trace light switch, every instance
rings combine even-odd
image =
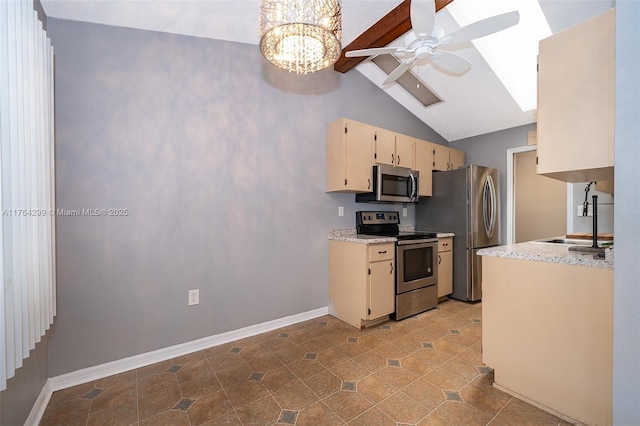
[[[403,217],[407,217],[407,207],[403,207],[402,210]]]
[[[344,216],[344,208],[343,206],[339,206],[338,209],[338,216],[340,217]]]

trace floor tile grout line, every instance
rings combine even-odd
[[[322,372],[328,371],[335,375],[333,369],[347,362],[351,361],[366,370],[367,374],[359,378],[357,382],[376,373],[385,367],[374,369],[359,363],[356,358],[366,354],[382,355],[375,350],[382,346],[397,342],[401,339],[408,338],[417,342],[424,340],[411,335],[420,330],[427,329],[440,323],[439,328],[455,329],[461,331],[480,321],[473,321],[480,316],[473,313],[463,312],[467,309],[457,309],[435,320],[418,324],[411,331],[399,327],[394,331],[387,331],[379,329],[363,334],[359,331],[349,330],[338,327],[330,331],[326,335],[336,334],[346,339],[350,335],[355,335],[361,337],[378,333],[378,337],[385,341],[384,345],[370,346],[365,345],[366,351],[356,355],[342,352],[337,347],[346,342],[337,344],[331,343],[321,349],[309,348],[306,342],[315,339],[322,339],[326,334],[311,329],[313,324],[309,323],[302,327],[295,328],[291,330],[301,332],[301,337],[295,342],[290,345],[304,352],[317,351],[318,354],[334,348],[345,357],[334,365],[330,366],[321,362],[317,359],[314,361],[322,367]],[[379,405],[385,400],[401,392],[411,384],[439,368],[444,368],[445,365],[453,360],[457,360],[476,369],[476,373],[473,378],[468,379],[455,371],[445,369],[447,372],[467,380],[465,384],[459,387],[458,392],[472,385],[478,387],[475,383],[476,379],[484,373],[478,370],[476,363],[462,358],[463,354],[480,344],[481,351],[481,340],[477,340],[451,351],[452,356],[436,364],[431,365],[429,370],[423,373],[408,369],[406,370],[418,376],[401,387],[395,388],[391,395],[368,408],[350,421],[352,421],[375,407],[380,409]],[[308,389],[318,399],[313,403],[322,402],[326,407],[326,398],[340,391],[337,390],[323,398],[316,394],[305,381],[321,372],[305,377],[289,368],[292,363],[285,362],[276,355],[272,347],[264,346],[263,348],[276,357],[288,371]],[[229,395],[226,388],[221,383],[217,373],[212,364],[211,358],[204,354],[208,365],[214,372],[217,382],[227,398]],[[139,373],[136,369],[136,418],[140,423],[139,398]],[[243,339],[242,347],[246,347],[256,344],[261,345],[275,337],[254,340]],[[419,352],[422,348],[416,347],[405,349],[399,359],[403,359]],[[490,418],[488,423],[493,421],[503,411],[514,398],[509,398],[501,408]],[[450,332],[444,334],[436,333],[440,336],[433,340],[433,344],[454,334]],[[267,391],[268,395],[276,401],[281,410],[285,408],[276,400],[272,391],[262,384]],[[249,370],[254,371],[250,364],[251,359],[241,357],[243,363]],[[463,400],[463,402],[489,415],[489,413]],[[94,401],[92,399],[87,418],[88,423]],[[239,420],[236,407],[232,404],[234,416]],[[435,409],[430,411],[427,416],[431,414],[447,400],[440,403]],[[304,330],[308,331],[308,340],[304,340]],[[184,399],[183,391],[178,382],[180,394]],[[341,418],[334,410],[328,407],[332,413]],[[305,359],[299,359],[294,362],[303,362]],[[473,334],[466,335],[473,340]],[[452,318],[458,314],[461,318]],[[372,404],[372,401],[360,394]],[[427,381],[434,385],[440,387],[429,380]],[[191,418],[187,417],[190,424]],[[385,383],[390,384],[385,379]],[[558,424],[563,424],[560,420]]]

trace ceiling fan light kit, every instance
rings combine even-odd
[[[374,56],[385,54],[393,54],[402,58],[397,68],[390,73],[382,83],[383,86],[393,83],[411,67],[418,60],[426,60],[440,71],[453,76],[461,76],[470,70],[472,65],[466,58],[449,50],[463,43],[501,31],[515,25],[519,22],[519,13],[514,11],[495,16],[472,23],[446,35],[442,29],[434,25],[436,10],[435,0],[412,0],[410,6],[410,17],[412,29],[412,34],[405,41],[412,40],[406,46],[394,47],[382,47],[349,51],[345,53],[345,57]]]
[[[265,59],[277,67],[298,74],[308,74],[332,66],[339,58],[341,54],[342,24],[342,14],[340,0],[260,0],[259,25],[260,49]]]

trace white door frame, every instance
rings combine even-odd
[[[514,156],[518,153],[527,152],[536,150],[536,145],[528,145],[519,147],[507,149],[507,200],[506,229],[507,233],[506,240],[506,244],[514,244],[515,228],[514,190]],[[573,184],[567,182],[567,233],[573,233],[573,212],[576,207],[572,207],[574,203],[573,198]]]

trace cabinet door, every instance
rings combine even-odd
[[[369,314],[367,319],[375,319],[392,313],[395,309],[395,289],[394,260],[389,261],[371,262],[369,266],[371,272],[369,276],[369,298],[368,302],[369,306]]]
[[[465,165],[465,152],[453,149],[449,150],[449,154],[450,170],[454,170]]]
[[[449,148],[438,144],[433,144],[433,170],[442,171],[446,171],[450,169],[449,158]]]
[[[371,144],[372,130],[369,126],[356,122],[348,121],[346,124],[347,131],[345,134],[345,190],[350,190],[356,192],[367,192],[371,191],[372,166],[371,157]]]
[[[419,196],[432,196],[432,174],[433,152],[433,144],[425,141],[417,140],[415,142],[415,168],[419,173]]]
[[[396,137],[394,133],[381,129],[374,129],[374,162],[379,164],[396,165],[395,145]]]
[[[538,173],[569,182],[599,181],[613,179],[614,151],[615,67],[615,9],[540,41],[539,50],[537,129]]]
[[[444,252],[438,252],[438,297],[442,297],[451,294],[453,290],[452,284],[453,280],[453,251],[446,251]]]
[[[396,135],[395,153],[396,159],[396,166],[414,169],[414,139],[410,137],[402,135]]]

